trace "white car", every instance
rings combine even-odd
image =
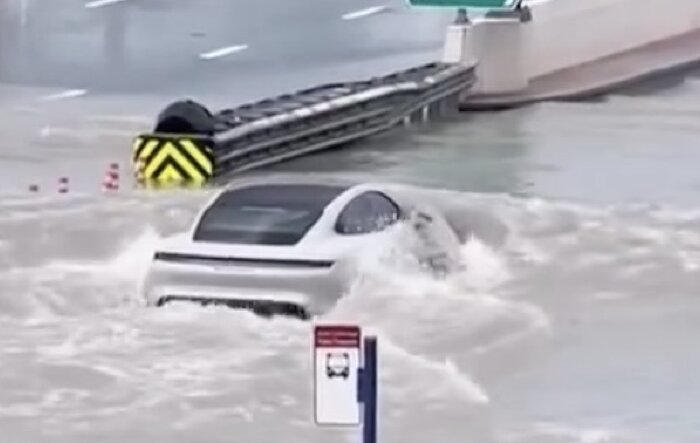
[[[403,222],[416,242],[409,250],[427,271],[443,275],[462,268],[459,236],[440,212],[415,200],[408,192],[401,192],[391,185],[360,183],[328,178],[268,177],[232,184],[218,192],[196,217],[189,231],[165,239],[156,251],[144,284],[144,295],[149,305],[161,306],[172,301],[190,301],[206,304],[221,304],[234,308],[247,309],[264,316],[284,315],[307,319],[327,311],[342,297],[357,276],[357,261],[367,249],[380,243],[390,227]]]

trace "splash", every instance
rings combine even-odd
[[[8,293],[0,297],[0,302],[4,307],[3,311],[8,315],[24,317],[29,325],[59,319],[64,315],[89,314],[100,310],[142,304],[138,297],[141,283],[156,244],[160,237],[153,227],[147,227],[133,238],[125,238],[120,249],[114,256],[105,260],[66,260],[54,259],[39,266],[10,268],[1,274],[5,287],[16,288],[18,294],[21,290],[22,297],[15,297]]]
[[[508,432],[502,432],[502,436],[500,440],[504,443],[669,443],[636,436],[631,432],[610,429],[596,428],[587,428],[579,427],[569,424],[554,422],[537,422],[532,425],[524,426],[524,429]]]
[[[433,387],[436,391],[445,390],[459,393],[462,399],[468,403],[477,404],[488,404],[490,400],[488,395],[483,388],[457,367],[454,362],[448,359],[441,362],[431,360],[408,352],[404,349],[392,343],[391,339],[383,335],[379,335],[382,351],[385,357],[389,357],[390,363],[395,366],[400,366],[404,365],[430,373],[428,376],[442,381],[442,383],[433,383]],[[430,394],[438,397],[442,396],[438,391]],[[414,385],[415,390],[423,387]],[[391,370],[385,377],[390,378]]]
[[[488,420],[504,411],[525,422],[523,433],[494,441],[501,443],[575,443],[628,442],[620,434],[574,427],[568,429],[527,424],[547,388],[535,384],[513,413],[500,401],[510,393],[497,386],[508,372],[527,378],[526,362],[537,369],[547,362],[529,345],[587,338],[576,334],[582,318],[614,314],[613,304],[632,299],[644,290],[671,306],[671,296],[665,288],[691,293],[698,280],[692,266],[698,255],[698,215],[586,207],[544,201],[421,190],[450,211],[467,233],[459,250],[466,269],[444,279],[425,272],[409,253],[410,237],[398,227],[369,250],[356,264],[361,274],[348,294],[324,319],[360,323],[366,333],[380,336],[381,375],[387,441],[410,439],[452,441],[460,438],[491,442],[473,437],[479,426],[503,429],[511,424]],[[113,253],[99,260],[70,260],[65,257],[35,266],[0,270],[4,293],[0,298],[4,328],[0,352],[4,364],[18,380],[26,383],[25,368],[41,367],[52,387],[39,386],[33,391],[0,386],[8,407],[40,420],[68,420],[59,426],[66,432],[70,417],[85,416],[101,431],[118,422],[139,430],[148,425],[143,417],[153,417],[153,422],[176,421],[193,433],[210,426],[237,427],[255,435],[265,426],[275,428],[282,435],[303,432],[306,441],[314,441],[308,415],[310,377],[310,325],[186,305],[148,310],[135,295],[160,237],[156,225],[182,219],[183,211],[168,212],[158,209],[156,222],[116,225]],[[58,206],[44,216],[56,236],[72,222],[55,224]],[[62,389],[82,389],[86,397],[77,402]],[[619,295],[605,299],[605,311],[595,311],[602,293]],[[109,213],[135,217],[128,207],[120,207]],[[577,421],[563,413],[552,419],[564,423]],[[245,408],[247,414],[237,417],[234,407]],[[76,377],[62,379],[67,370]],[[552,297],[560,303],[546,303]],[[71,383],[85,379],[85,385]]]
[[[500,320],[520,322],[522,327],[542,326],[544,315],[535,308],[520,301],[508,300],[498,295],[504,284],[510,280],[510,273],[505,256],[482,242],[478,237],[472,236],[460,247],[461,258],[465,266],[465,270],[443,278],[433,275],[420,266],[411,251],[411,239],[409,229],[405,227],[398,227],[382,242],[378,242],[357,261],[358,277],[348,294],[328,317],[358,320],[370,327],[375,326],[398,330],[403,335],[409,334],[404,325],[411,324],[411,330],[419,332],[424,328],[455,328],[449,332],[477,330]]]
[[[145,279],[148,268],[150,265],[155,251],[158,244],[161,240],[159,233],[152,227],[148,227],[133,240],[126,241],[122,250],[118,252],[114,258],[107,262],[105,268],[111,275],[122,280],[133,282],[134,294],[141,294],[142,284]]]
[[[385,355],[383,359],[388,366],[386,378],[431,380],[427,391],[424,384],[413,380],[390,389],[399,398],[418,398],[430,405],[445,397],[473,406],[486,407],[489,403],[489,393],[476,379],[478,368],[511,353],[549,328],[549,319],[541,309],[522,300],[509,300],[503,291],[512,276],[506,252],[488,245],[473,232],[460,247],[460,257],[465,266],[463,271],[442,279],[424,270],[411,253],[412,240],[410,228],[398,226],[381,242],[377,242],[357,262],[359,276],[349,293],[326,318],[335,320],[361,323],[367,334],[379,335]],[[453,348],[458,342],[460,350]]]

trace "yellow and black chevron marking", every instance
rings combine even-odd
[[[190,185],[201,186],[212,178],[214,169],[214,159],[213,152],[208,139],[195,137],[183,136],[159,135],[150,134],[137,137],[134,141],[132,159],[138,179],[142,184],[146,183],[151,187],[166,185]]]

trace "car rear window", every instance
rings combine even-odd
[[[256,185],[223,192],[204,213],[194,232],[194,241],[201,241],[243,244],[274,245],[292,245],[299,242],[320,217],[325,207],[346,188],[334,186],[301,184],[275,184],[273,185]]]

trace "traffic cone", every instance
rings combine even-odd
[[[119,189],[119,181],[120,177],[119,170],[119,165],[116,163],[111,163],[108,169],[105,174],[105,177],[103,181],[103,191],[114,191]]]
[[[58,183],[58,192],[61,193],[68,193],[69,189],[69,181],[68,177],[60,177]]]

